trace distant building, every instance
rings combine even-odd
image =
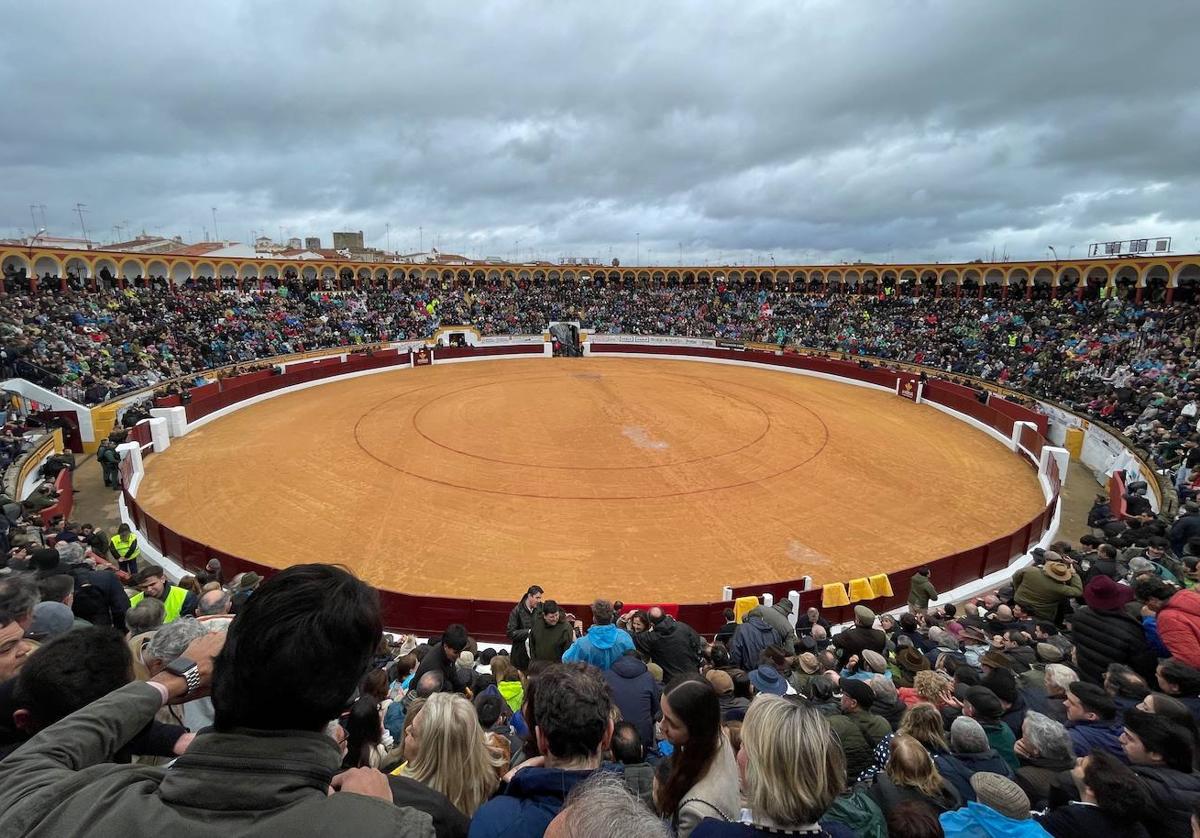
[[[306,237],[303,246],[305,250],[312,251],[317,251],[321,250],[321,239],[318,237]]]
[[[287,240],[286,247],[290,250],[299,250],[305,247],[300,237],[292,237]],[[319,246],[319,238],[316,241]]]
[[[353,232],[349,231],[336,231],[332,233],[334,250],[347,250],[351,252],[360,251],[365,249],[364,242],[364,235],[362,231]]]

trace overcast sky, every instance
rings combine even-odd
[[[1049,244],[1078,256],[1089,241],[1172,234],[1177,252],[1200,249],[1200,3],[1114,0],[735,2],[398,2],[391,0],[157,3],[37,0],[6,16],[0,63],[0,236],[33,232],[29,204],[43,205],[50,234],[80,235],[74,204],[82,201],[91,237],[112,242],[115,225],[201,241],[216,206],[219,237],[245,241],[253,230],[277,236],[319,235],[329,247],[331,229],[363,229],[370,244],[404,250],[429,249],[511,259],[518,239],[522,256],[618,258],[652,263],[711,262],[968,259],[983,257],[1041,258]]]

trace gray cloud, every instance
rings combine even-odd
[[[631,263],[638,232],[643,261],[709,260],[967,259],[1005,250],[1015,257],[1039,258],[1047,248],[1140,234],[1172,234],[1178,249],[1195,249],[1200,205],[1200,90],[1194,83],[1191,36],[1200,29],[1200,5],[1155,2],[1134,6],[1114,0],[992,3],[973,0],[889,2],[660,2],[652,4],[582,4],[503,0],[486,4],[217,2],[198,5],[47,1],[9,19],[0,71],[6,106],[0,140],[0,231],[30,228],[28,204],[45,204],[51,233],[78,233],[70,206],[88,203],[90,228],[107,241],[115,223],[198,239],[217,205],[221,236],[245,240],[251,230],[302,235],[361,228],[378,245],[390,223],[393,247],[416,248],[418,226],[445,250],[508,257],[521,239],[522,255],[618,257]]]

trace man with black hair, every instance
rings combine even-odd
[[[1156,681],[1160,689],[1166,694],[1184,703],[1196,718],[1200,718],[1200,670],[1174,659],[1161,661],[1156,670]]]
[[[55,548],[42,548],[32,552],[31,563],[38,578],[66,574],[72,577],[74,585],[73,611],[87,621],[99,625],[110,625],[120,631],[126,631],[125,616],[132,602],[113,572],[92,570],[87,564],[66,565],[62,562],[60,553]]]
[[[1099,575],[1105,575],[1117,582],[1124,576],[1124,572],[1118,562],[1119,551],[1113,545],[1105,543],[1097,546],[1095,556],[1091,559],[1085,572],[1083,579],[1085,586],[1094,578]]]
[[[663,669],[663,684],[669,684],[678,676],[697,674],[704,647],[704,641],[692,627],[675,619],[659,606],[650,607],[647,615],[652,627],[650,631],[630,634],[638,651],[648,654],[653,662]]]
[[[1173,524],[1170,530],[1169,537],[1171,547],[1175,554],[1180,556],[1184,555],[1188,541],[1193,538],[1200,537],[1200,506],[1192,502],[1184,504],[1180,515]]]
[[[413,680],[418,682],[426,673],[437,672],[442,676],[441,690],[449,692],[463,692],[470,684],[470,673],[455,665],[457,660],[469,643],[469,636],[466,628],[460,624],[451,624],[443,634],[440,642],[430,648],[422,658]]]
[[[524,672],[530,661],[526,643],[532,629],[534,615],[542,601],[544,589],[536,584],[529,587],[524,597],[514,606],[509,615],[506,633],[512,645],[511,659],[515,666]]]
[[[725,608],[723,611],[725,622],[715,635],[714,642],[722,643],[728,649],[738,625],[735,619],[735,613],[733,609]],[[811,633],[811,626],[809,630]]]
[[[558,664],[549,666],[539,674],[533,725],[538,749],[544,760],[544,766],[519,768],[503,791],[482,806],[472,820],[470,835],[474,838],[501,836],[505,838],[540,838],[562,807],[570,790],[600,769],[603,752],[608,748],[613,730],[611,698],[606,683],[595,668],[584,664]]]
[[[430,815],[393,805],[387,777],[371,768],[340,772],[341,753],[324,728],[347,707],[378,646],[383,627],[376,592],[341,568],[327,565],[297,565],[274,574],[245,606],[226,634],[213,631],[190,643],[185,654],[147,682],[131,682],[42,731],[0,765],[0,833],[32,836],[138,834],[186,835],[201,838],[245,834],[308,836],[333,834],[433,836]],[[103,765],[165,706],[207,695],[210,687],[216,716],[213,728],[201,732],[170,768]]]
[[[645,804],[653,809],[653,792],[654,768],[646,762],[643,740],[635,726],[625,720],[614,725],[610,748],[613,760],[612,768],[621,773],[625,786]]]
[[[654,724],[661,716],[661,687],[651,674],[646,664],[632,650],[616,660],[610,668],[603,671],[603,676],[611,688],[614,703],[620,709],[622,718],[634,725],[643,741],[654,742]]]
[[[4,709],[0,722],[0,759],[6,757],[38,732],[126,684],[132,680],[132,662],[129,648],[121,634],[108,627],[89,627],[64,634],[44,644],[36,650],[14,680],[0,687],[0,706]],[[116,757],[117,761],[128,762],[129,754],[172,757],[184,752],[193,737],[181,725],[166,725],[155,722],[136,735]]]
[[[545,600],[534,613],[528,641],[528,650],[531,660],[541,660],[553,663],[561,662],[562,656],[574,641],[573,628],[559,605],[553,600]]]
[[[1035,817],[1036,821],[1055,838],[1066,838],[1070,836],[1097,836],[1120,835],[1126,838],[1149,838],[1149,834],[1141,821],[1150,811],[1149,796],[1131,769],[1105,750],[1095,750],[1079,760],[1069,773],[1080,798]]]
[[[0,684],[12,679],[24,664],[33,647],[25,639],[25,633],[32,622],[33,610],[40,600],[40,593],[32,580],[25,574],[0,577]]]
[[[1200,776],[1194,770],[1194,751],[1192,737],[1182,728],[1161,715],[1135,710],[1126,713],[1125,730],[1121,737],[1122,752],[1151,798],[1151,808],[1161,829],[1154,832],[1168,836],[1191,836],[1191,815],[1193,808],[1200,803]]]
[[[1125,759],[1120,740],[1123,726],[1116,720],[1117,708],[1112,698],[1101,686],[1077,680],[1068,686],[1065,702],[1067,717],[1066,725],[1076,757],[1082,757],[1097,749],[1103,750],[1120,759]]]
[[[149,597],[160,600],[164,605],[164,624],[172,622],[182,616],[194,616],[199,601],[195,593],[173,585],[168,581],[162,568],[152,565],[148,565],[139,570],[134,578],[135,587],[140,592],[129,598],[129,605],[134,606],[145,597]]]

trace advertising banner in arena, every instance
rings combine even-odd
[[[915,402],[918,398],[919,384],[919,376],[910,372],[898,371],[898,394],[902,397]]]
[[[636,335],[616,334],[618,335],[594,335],[589,338],[589,342],[596,343],[662,345],[700,347],[716,347],[716,341],[712,339],[672,336]]]
[[[477,342],[481,345],[524,345],[539,344],[544,342],[544,337],[541,335],[494,335],[492,336],[484,336]]]
[[[720,339],[716,339],[715,342],[716,347],[738,351],[744,351],[746,347],[742,342]]]
[[[429,349],[426,347],[422,346],[413,354],[413,366],[430,365],[432,362],[432,358]]]

